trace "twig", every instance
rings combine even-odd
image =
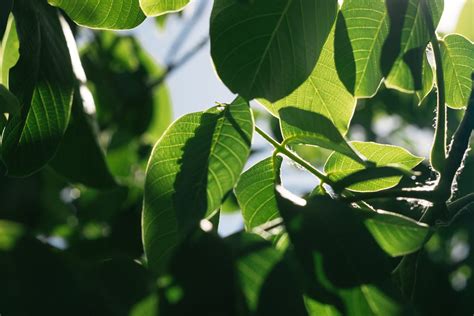
[[[255,126],[255,130],[266,140],[274,146],[276,151],[286,156],[303,167],[318,178],[323,182],[329,185],[334,185],[334,182],[326,175],[298,156],[294,153],[289,150],[284,146],[275,140],[267,134],[257,126]]]
[[[148,84],[148,88],[151,89],[162,84],[167,77],[173,72],[185,64],[207,44],[209,40],[209,37],[205,37],[192,48],[177,61],[168,65],[161,76]]]

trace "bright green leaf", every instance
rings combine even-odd
[[[80,0],[47,0],[51,5],[59,7],[67,13],[70,18],[74,20],[78,24],[87,27],[101,29],[131,29],[137,26],[143,22],[145,17],[139,5],[139,0]]]
[[[474,44],[467,39],[457,34],[453,34],[445,37],[441,42],[441,53],[445,87],[446,93],[446,101],[447,105],[453,108],[462,108],[467,106],[472,88],[472,81],[471,76],[474,70]]]
[[[266,101],[261,101],[266,108],[277,117],[281,108],[288,107],[296,107],[307,112],[313,112],[328,119],[340,132],[344,135],[347,131],[356,106],[356,100],[346,88],[340,79],[336,70],[334,51],[334,29],[330,33],[315,67],[312,72],[309,78],[290,95],[274,103],[270,103]]]
[[[0,57],[0,82],[7,87],[9,87],[9,77],[10,69],[15,66],[19,59],[19,43],[18,36],[16,31],[16,27],[13,15],[10,15],[9,19],[2,42]]]
[[[44,1],[35,1],[17,0],[13,8],[20,45],[20,58],[15,67],[11,69],[9,87],[11,92],[18,97],[21,107],[21,112],[10,117],[4,131],[2,147],[2,156],[10,175],[23,176],[33,173],[45,165],[54,155],[65,132],[68,124],[74,87],[72,67],[69,52],[59,19],[57,10],[51,7]]]
[[[247,231],[273,220],[279,216],[278,209],[276,202],[275,191],[275,185],[280,183],[280,169],[282,158],[275,156],[262,160],[243,173],[235,189],[237,199],[241,208],[244,221]]]
[[[388,166],[394,164],[409,169],[413,168],[423,161],[423,158],[414,156],[406,150],[400,147],[369,142],[352,142],[351,144],[370,161],[375,163],[377,167]],[[337,181],[351,174],[364,169],[364,165],[338,153],[333,153],[328,159],[324,169],[332,180]],[[377,191],[390,188],[397,185],[401,179],[401,176],[392,176],[383,178],[371,180],[355,184],[348,187],[349,190],[363,192]]]
[[[145,249],[150,268],[159,273],[163,272],[172,249],[176,246],[179,239],[183,237],[198,224],[201,219],[215,214],[227,194],[236,183],[249,155],[253,128],[253,118],[248,103],[238,97],[232,104],[225,106],[218,106],[206,111],[186,115],[172,124],[156,145],[150,158],[147,171],[144,200],[143,223],[143,236]]]
[[[279,110],[280,122],[285,144],[304,144],[317,146],[336,151],[353,159],[363,164],[365,160],[364,157],[360,156],[328,118],[318,113],[313,112],[293,107],[286,107]]]
[[[338,16],[335,39],[335,57],[338,73],[341,80],[352,94],[358,97],[369,97],[375,94],[383,78],[383,74],[380,65],[383,44],[389,32],[389,19],[385,4],[383,0],[345,0]]]
[[[155,16],[162,15],[167,13],[174,12],[181,10],[191,1],[189,0],[140,0],[140,5],[144,13],[148,16]]]
[[[264,98],[273,102],[288,95],[307,79],[313,70],[316,62],[336,17],[337,1],[333,0],[315,0],[309,1],[287,0],[275,0],[270,2],[266,0],[257,0],[247,4],[240,3],[235,0],[215,0],[212,13],[210,29],[211,45],[211,54],[218,74],[222,80],[232,92],[240,94],[247,99]]]
[[[429,69],[425,67],[427,71],[423,71],[423,64],[426,63],[426,47],[432,36],[430,29],[425,20],[425,15],[422,2],[425,1],[430,10],[434,25],[432,27],[435,29],[442,15],[444,4],[444,0],[435,0],[431,1],[419,0],[389,0],[386,2],[391,24],[389,35],[385,42],[382,54],[382,69],[386,77],[386,87],[393,88],[405,92],[412,92],[424,90],[431,85],[430,78]]]

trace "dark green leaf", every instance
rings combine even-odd
[[[383,78],[383,74],[380,65],[383,44],[389,32],[389,20],[387,11],[383,0],[345,0],[343,4],[337,20],[335,39],[335,57],[337,70],[340,78],[347,88],[354,96],[361,97],[369,97],[375,94]]]
[[[365,160],[351,145],[329,119],[325,116],[315,112],[304,110],[294,107],[285,107],[279,111],[281,127],[285,144],[302,144],[318,146],[324,148],[337,151],[363,164]]]
[[[283,252],[279,251],[272,247],[269,242],[256,235],[245,233],[239,233],[226,238],[227,241],[233,250],[239,283],[246,300],[249,310],[257,315],[273,315],[277,316],[296,315],[307,315],[303,302],[302,292]]]
[[[157,16],[181,10],[191,1],[189,0],[140,0],[140,5],[144,13],[148,16]]]
[[[145,17],[139,6],[139,0],[89,0],[85,1],[81,0],[47,0],[51,5],[59,7],[67,13],[77,24],[91,28],[104,29],[131,29],[142,23]]]
[[[446,104],[453,108],[462,108],[467,106],[472,88],[472,80],[471,76],[474,70],[474,44],[466,38],[456,34],[446,36],[442,41],[440,45],[444,76],[444,80],[446,93]]]
[[[6,113],[15,114],[19,112],[20,106],[18,100],[15,95],[14,95],[2,84],[0,84],[0,114]]]
[[[237,294],[238,283],[233,254],[227,243],[216,235],[197,232],[179,244],[171,259],[170,264],[169,274],[159,279],[159,283],[162,287],[163,300],[160,299],[160,315],[200,315],[219,316],[224,315],[237,316],[236,309],[240,300]]]
[[[242,4],[235,0],[216,0],[214,4],[211,20],[210,32],[211,42],[211,54],[219,76],[232,92],[237,93],[250,100],[259,97],[274,102],[288,95],[307,79],[313,70],[320,53],[336,17],[337,1],[333,0],[315,0],[309,1],[287,0],[275,0],[270,2],[265,0],[256,0],[249,4]]]
[[[235,189],[236,195],[240,205],[246,228],[248,230],[271,221],[279,216],[278,209],[276,202],[275,191],[275,185],[280,184],[280,169],[282,158],[275,156],[266,159],[256,164],[243,173]]]
[[[352,142],[351,144],[370,161],[376,164],[377,167],[388,166],[392,165],[401,167],[409,170],[413,168],[423,161],[423,158],[414,156],[406,150],[400,147],[389,145],[380,144],[368,142]],[[351,174],[364,169],[363,165],[339,153],[333,153],[328,159],[324,168],[326,172],[332,180],[337,181],[342,179]],[[392,176],[361,182],[350,186],[347,189],[354,191],[364,192],[377,191],[390,188],[398,184],[402,176]],[[374,176],[378,176],[375,172]],[[381,176],[387,176],[383,174]]]
[[[66,130],[69,119],[74,87],[72,67],[67,44],[61,27],[57,10],[49,6],[45,0],[35,1],[17,0],[13,8],[20,45],[20,59],[14,68],[10,72],[10,80],[9,85],[10,91],[16,95],[21,105],[21,112],[9,118],[3,135],[2,156],[10,175],[21,176],[31,174],[45,165],[54,155]]]
[[[239,97],[231,105],[218,106],[206,111],[186,115],[175,122],[156,144],[148,164],[145,188],[143,220],[143,231],[145,250],[150,268],[159,273],[163,272],[172,249],[176,246],[178,241],[197,225],[202,218],[213,216],[220,206],[227,193],[236,183],[250,152],[250,145],[253,129],[253,118],[248,103]]]
[[[274,103],[270,103],[266,101],[262,101],[263,105],[277,117],[281,109],[287,107],[296,107],[307,112],[313,112],[324,117],[332,123],[341,134],[345,134],[347,131],[356,106],[356,100],[346,88],[340,79],[336,70],[336,64],[334,52],[334,28],[330,33],[315,67],[307,80],[288,96]]]
[[[0,38],[3,38],[7,25],[9,15],[13,6],[13,0],[3,0],[0,4]]]
[[[392,290],[388,279],[391,269],[391,265],[387,257],[367,229],[362,218],[354,210],[343,204],[325,197],[317,196],[306,202],[302,201],[290,200],[288,193],[284,193],[286,198],[277,193],[279,209],[301,264],[306,273],[306,278],[312,278],[313,282],[321,286],[340,297],[343,307],[337,307],[347,312],[340,314],[359,315],[398,315],[401,310],[396,294]],[[316,306],[307,300],[308,310],[326,311],[331,315],[338,315],[333,308],[329,308],[320,292],[315,292],[310,299],[318,301]]]
[[[108,168],[103,151],[97,141],[97,136],[94,132],[90,117],[84,111],[80,93],[77,91],[75,95],[72,110],[71,120],[62,142],[54,158],[50,163],[51,167],[60,174],[64,176],[70,181],[74,183],[80,183],[93,188],[109,188],[115,185],[115,181]]]

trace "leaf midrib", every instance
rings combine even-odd
[[[267,55],[277,33],[278,32],[283,20],[285,17],[290,7],[293,2],[293,0],[289,0],[280,17],[274,30],[271,35],[269,40],[266,46],[255,71],[250,86],[250,91],[252,91],[255,84],[256,79],[259,73],[265,59]]]

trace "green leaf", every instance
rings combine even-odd
[[[271,243],[254,234],[243,233],[239,233],[228,237],[225,240],[232,248],[235,258],[235,262],[239,284],[244,295],[249,310],[257,315],[271,315],[280,316],[293,315],[308,315],[305,311],[301,289],[300,289],[285,257],[283,252],[279,251],[272,247]]]
[[[0,4],[0,38],[2,38],[6,29],[8,21],[9,15],[13,6],[13,0],[3,0]]]
[[[353,159],[363,164],[365,161],[364,157],[357,153],[352,146],[348,143],[344,137],[329,119],[321,114],[293,107],[286,107],[279,110],[280,122],[285,144],[304,144],[317,146],[336,151]]]
[[[68,124],[74,87],[72,66],[68,49],[58,16],[57,10],[51,7],[44,1],[35,1],[17,0],[13,8],[20,45],[20,58],[15,67],[11,69],[9,87],[11,92],[18,97],[21,107],[21,113],[10,117],[5,128],[2,143],[2,157],[8,169],[9,175],[20,176],[29,175],[44,166],[54,155],[65,132]]]
[[[15,95],[14,95],[2,84],[0,84],[0,114],[5,113],[15,114],[19,111],[20,107],[19,102]]]
[[[358,210],[365,219],[364,222],[367,228],[382,249],[393,257],[406,255],[414,252],[422,248],[430,231],[429,226],[404,216],[398,214],[380,210],[375,211],[362,211]]]
[[[246,229],[250,230],[258,226],[266,223],[278,217],[279,217],[275,194],[275,185],[281,183],[280,176],[280,170],[282,159],[278,156],[274,156],[265,159],[256,164],[243,173],[235,189],[236,196],[242,211],[243,216]]]
[[[280,109],[287,107],[296,107],[302,110],[313,112],[325,117],[343,134],[347,132],[349,124],[354,112],[356,104],[356,100],[346,88],[337,74],[334,53],[334,29],[330,33],[315,67],[308,79],[291,94],[277,102],[271,103],[264,101],[261,103],[273,114],[278,117]]]
[[[383,0],[345,0],[343,4],[338,16],[336,27],[335,42],[335,57],[338,74],[341,80],[352,94],[358,97],[370,97],[374,95],[379,87],[383,77],[380,61],[383,44],[389,32],[389,19],[385,4]]]
[[[148,16],[157,16],[181,10],[191,1],[189,0],[140,0],[140,6],[145,14]]]
[[[215,0],[212,13],[210,29],[211,47],[211,53],[218,75],[232,92],[240,94],[246,99],[263,98],[273,102],[288,95],[307,79],[313,70],[335,19],[337,10],[337,0],[327,0],[302,1],[294,0],[275,0],[270,2],[265,0],[256,0],[248,4],[243,4],[233,0]]]
[[[126,29],[131,29],[137,26],[143,22],[145,17],[139,5],[139,0],[89,0],[85,1],[81,0],[47,0],[52,5],[58,7],[65,11],[72,20],[82,26],[99,29],[111,29],[115,30]]]
[[[98,143],[96,133],[94,133],[90,118],[84,111],[80,93],[76,91],[72,108],[72,113],[70,122],[67,130],[55,156],[49,164],[54,170],[68,179],[71,183],[80,183],[89,187],[101,189],[113,187],[116,183],[108,168],[103,151]]]
[[[98,142],[98,136],[95,132],[92,117],[85,112],[95,113],[96,109],[91,93],[86,85],[87,79],[79,57],[79,53],[76,46],[73,34],[67,22],[63,19],[61,19],[64,34],[67,40],[76,79],[76,87],[73,100],[71,119],[63,139],[54,158],[51,160],[49,165],[57,172],[73,183],[80,183],[90,187],[99,189],[110,188],[116,185],[115,181],[108,168],[103,151]]]
[[[340,192],[344,189],[348,187],[353,186],[359,183],[365,183],[372,180],[406,175],[411,176],[414,174],[409,169],[401,165],[393,164],[389,166],[375,167],[367,167],[363,169],[353,172],[339,180],[335,184],[331,185],[335,192]]]
[[[382,68],[383,72],[386,77],[386,87],[393,88],[405,92],[411,92],[424,90],[426,86],[430,86],[430,76],[429,71],[423,72],[423,65],[426,61],[426,47],[432,36],[430,31],[430,27],[424,17],[422,0],[387,0],[387,7],[390,18],[391,25],[389,35],[385,42],[382,55]],[[427,7],[429,7],[434,25],[432,27],[435,29],[442,15],[444,4],[443,0],[426,1]]]
[[[403,148],[395,146],[368,142],[352,142],[353,147],[366,157],[370,161],[376,164],[377,167],[397,165],[403,168],[412,169],[424,160],[423,158],[414,156]],[[333,153],[328,159],[325,165],[324,169],[332,180],[336,181],[365,168],[362,164],[338,153]],[[396,186],[401,179],[401,176],[392,176],[371,180],[355,184],[348,187],[350,191],[367,192],[378,191]]]
[[[0,82],[7,87],[9,87],[9,77],[10,69],[15,66],[19,59],[19,43],[15,22],[12,14],[9,19],[2,42],[0,57]]]
[[[215,234],[196,232],[178,246],[170,262],[170,270],[168,274],[160,278],[158,284],[162,284],[160,291],[162,297],[168,301],[163,305],[160,297],[160,315],[238,315],[236,310],[241,304],[242,299],[240,295],[234,254],[227,242]]]
[[[253,130],[253,118],[248,103],[238,97],[231,105],[214,107],[207,111],[185,115],[172,124],[156,145],[150,158],[147,171],[144,197],[143,228],[144,245],[150,268],[159,273],[163,273],[171,251],[180,239],[187,235],[199,222],[202,218],[214,215],[229,191],[235,185],[248,157]]]
[[[445,89],[446,93],[446,104],[452,108],[460,109],[467,106],[472,88],[472,81],[471,76],[474,70],[474,44],[466,38],[456,34],[446,36],[442,41],[440,45],[444,76]]]
[[[282,196],[280,192],[277,197],[280,212],[283,218],[300,263],[305,272],[305,278],[320,286],[320,290],[315,293],[311,299],[318,301],[314,305],[308,298],[306,303],[310,311],[326,312],[330,315],[338,315],[335,309],[326,305],[327,303],[347,312],[340,314],[357,315],[397,315],[393,311],[400,312],[399,298],[391,289],[389,277],[392,268],[388,257],[381,249],[364,224],[363,218],[357,214],[356,210],[329,198],[319,196],[309,199],[306,203],[298,202],[287,193]],[[320,295],[324,289],[337,296],[342,301],[338,304],[334,301],[329,301]]]
[[[82,51],[82,59],[88,78],[88,84],[93,92],[97,107],[97,116],[100,126],[115,131],[115,138],[122,138],[118,143],[126,145],[140,137],[146,144],[154,145],[172,121],[172,107],[167,86],[162,80],[164,73],[164,68],[157,64],[153,59],[143,48],[137,39],[131,36],[121,36],[111,32],[99,32],[92,42]]]
[[[474,41],[474,29],[472,26],[472,16],[474,16],[474,2],[472,1],[465,1],[465,4],[462,10],[456,27],[455,32],[464,36],[469,39],[469,40]]]

